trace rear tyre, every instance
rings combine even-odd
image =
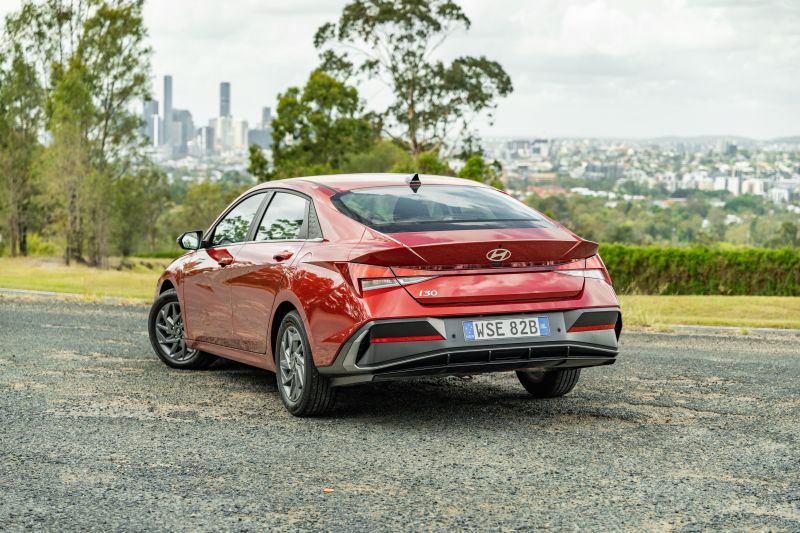
[[[300,417],[320,416],[328,412],[335,406],[336,390],[325,377],[319,374],[314,364],[310,347],[304,327],[297,311],[292,311],[285,316],[278,331],[274,348],[276,368],[277,386],[281,398],[287,410],[293,415]]]
[[[574,368],[555,371],[543,372],[531,372],[517,371],[516,373],[520,382],[527,391],[533,396],[537,398],[550,398],[563,396],[571,391],[577,383],[580,375],[580,368]]]
[[[159,358],[167,365],[173,368],[184,369],[206,369],[217,359],[214,355],[195,349],[188,348],[185,341],[182,312],[178,298],[175,290],[169,290],[162,293],[155,301],[151,308],[148,321],[149,336],[153,348]]]

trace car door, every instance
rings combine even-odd
[[[187,262],[184,270],[183,289],[184,320],[187,337],[191,339],[226,346],[233,346],[233,340],[230,300],[230,283],[233,273],[231,269],[236,251],[243,243],[252,238],[253,223],[268,196],[267,192],[261,191],[243,198],[228,210],[204,239],[204,247],[196,251],[191,261]]]
[[[313,209],[309,199],[300,194],[282,190],[275,192],[255,229],[253,241],[236,250],[234,265],[237,273],[231,281],[232,322],[239,349],[263,354],[267,352],[268,326],[276,294],[287,285],[291,275],[291,270],[309,236],[308,209]],[[316,224],[311,233],[312,238],[322,237]]]

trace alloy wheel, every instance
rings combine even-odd
[[[180,307],[178,303],[173,301],[166,304],[160,309],[156,318],[155,326],[155,331],[159,346],[163,354],[172,361],[179,362],[184,362],[192,358],[197,354],[198,350],[194,349],[188,349],[186,345],[182,317]]]
[[[305,359],[304,348],[302,338],[299,332],[295,327],[290,325],[284,332],[281,340],[280,349],[280,379],[283,389],[285,397],[292,403],[296,403],[301,397],[305,383]]]

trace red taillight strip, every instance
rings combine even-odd
[[[574,326],[567,331],[569,332],[583,332],[588,331],[609,330],[615,328],[615,324],[608,324],[604,325],[584,326]]]
[[[426,336],[416,336],[394,337],[390,337],[374,338],[370,339],[370,342],[375,343],[408,342],[423,341],[432,341],[445,340],[441,335],[428,335]]]

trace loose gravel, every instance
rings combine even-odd
[[[295,419],[284,411],[271,373],[222,360],[207,371],[176,371],[161,364],[152,353],[145,328],[147,307],[0,297],[0,530],[299,530],[366,531],[487,529],[492,530],[800,530],[800,336],[624,333],[619,361],[614,366],[585,370],[576,389],[567,398],[531,400],[512,374],[482,375],[470,381],[450,377],[342,388],[334,414],[324,419]]]

